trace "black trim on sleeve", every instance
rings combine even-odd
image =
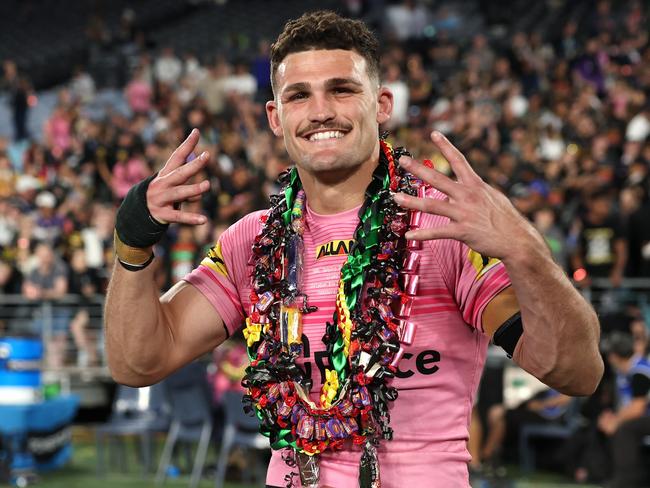
[[[650,391],[650,378],[644,374],[640,373],[634,373],[632,376],[630,381],[632,397],[635,398],[642,397],[646,397]]]
[[[521,313],[517,312],[500,326],[495,332],[492,339],[493,343],[499,346],[505,350],[509,357],[511,359],[519,339],[523,333],[523,327],[521,317]]]

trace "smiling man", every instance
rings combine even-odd
[[[315,12],[288,23],[271,50],[274,99],[265,106],[271,131],[282,139],[295,167],[281,177],[285,189],[271,200],[271,209],[248,215],[226,230],[198,268],[159,299],[151,268],[152,248],[171,222],[199,225],[207,222],[203,215],[188,213],[176,204],[206,192],[209,182],[186,184],[209,160],[207,153],[185,163],[200,138],[194,130],[170,157],[161,171],[132,188],[118,213],[115,236],[117,259],[106,304],[106,330],[109,365],[116,381],[135,386],[154,383],[186,363],[216,347],[243,325],[252,363],[244,381],[249,390],[243,401],[255,412],[274,449],[267,476],[267,486],[342,487],[469,486],[466,445],[471,408],[490,339],[501,346],[523,367],[553,388],[568,394],[589,395],[599,382],[603,367],[598,350],[599,325],[595,314],[555,264],[542,238],[503,195],[483,182],[453,145],[438,132],[430,136],[455,171],[455,180],[435,172],[379,138],[379,126],[391,117],[392,92],[379,84],[378,42],[363,24],[328,12]]]

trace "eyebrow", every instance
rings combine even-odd
[[[353,78],[332,78],[325,81],[325,88],[331,88],[337,86],[349,84],[361,87],[363,83]],[[311,85],[307,82],[298,82],[287,86],[282,93],[304,91],[309,91]]]
[[[362,83],[357,80],[353,78],[333,78],[326,81],[325,85],[329,88],[340,85],[350,84],[361,87]]]

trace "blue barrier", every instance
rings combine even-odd
[[[78,409],[79,399],[76,395],[58,397],[54,399],[32,404],[18,405],[0,405],[0,432],[9,446],[12,471],[21,472],[37,470],[44,471],[56,469],[64,465],[72,455],[71,432],[71,425]]]

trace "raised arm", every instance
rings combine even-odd
[[[153,247],[170,221],[194,225],[206,223],[206,217],[182,211],[176,203],[199,196],[210,187],[207,181],[195,184],[184,184],[193,176],[198,173],[208,160],[207,152],[185,165],[184,163],[198,142],[199,134],[195,129],[176,150],[156,177],[142,182],[130,191],[118,213],[116,225],[116,259],[107,294],[105,309],[105,329],[108,363],[113,377],[117,382],[133,386],[144,386],[157,382],[182,365],[211,350],[225,340],[227,335],[222,319],[205,297],[191,284],[183,282],[177,284],[161,297],[154,279],[154,267],[149,265]]]
[[[533,227],[512,205],[502,193],[486,184],[473,170],[462,154],[441,133],[432,133],[432,139],[450,164],[457,177],[455,181],[404,156],[399,162],[403,167],[447,195],[447,199],[416,198],[400,193],[395,195],[396,202],[402,206],[448,217],[450,221],[448,225],[432,229],[419,229],[406,234],[408,239],[454,239],[462,241],[484,256],[499,258],[507,269],[512,285],[494,298],[484,311],[484,330],[490,335],[519,308],[524,331],[516,343],[513,358],[523,368],[551,387],[565,394],[586,395],[593,392],[601,379],[604,367],[598,348],[600,328],[597,317],[593,309],[578,292],[552,258],[550,251],[541,236]]]

